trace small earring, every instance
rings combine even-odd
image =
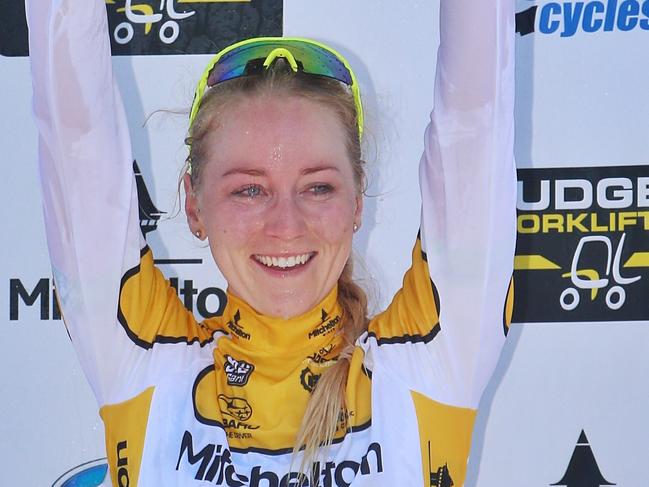
[[[353,228],[353,232],[355,233],[358,229],[359,228],[357,224],[354,223]]]
[[[195,232],[195,236],[199,239],[201,239],[202,234],[200,230],[198,230]]]

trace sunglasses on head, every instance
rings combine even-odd
[[[214,56],[204,71],[197,86],[190,115],[190,128],[200,107],[205,91],[216,84],[240,77],[258,75],[271,66],[276,59],[284,58],[294,72],[302,72],[307,74],[332,78],[349,86],[352,93],[356,109],[359,137],[363,134],[363,111],[357,82],[354,74],[347,60],[334,50],[320,43],[308,39],[277,37],[262,37],[245,40],[231,45]]]

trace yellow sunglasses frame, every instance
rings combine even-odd
[[[321,43],[306,38],[294,37],[257,37],[238,42],[227,47],[215,55],[210,61],[203,72],[196,88],[193,102],[190,114],[189,125],[190,130],[199,109],[204,93],[208,88],[207,84],[210,72],[219,60],[227,53],[239,47],[261,41],[298,41],[313,45],[325,50],[331,53],[342,62],[349,72],[352,82],[350,87],[354,101],[356,111],[359,137],[361,139],[363,134],[364,120],[363,109],[357,80],[353,70],[347,60],[339,53],[333,49]],[[297,73],[298,65],[293,55],[288,48],[280,48],[275,49],[269,53],[264,62],[264,67],[268,68],[277,57],[281,57],[286,59],[293,70]]]

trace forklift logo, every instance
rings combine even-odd
[[[283,0],[105,0],[107,12],[112,55],[214,54],[232,43],[251,37],[262,36],[282,36],[283,12]],[[0,21],[0,54],[4,56],[28,56],[28,46],[24,2],[6,2]]]
[[[624,286],[629,285],[641,279],[641,276],[623,277],[621,273],[620,258],[626,235],[622,234],[612,260],[612,243],[609,236],[591,236],[583,237],[579,242],[572,261],[570,272],[562,274],[562,277],[570,278],[571,284],[575,287],[568,287],[561,293],[560,300],[561,307],[567,311],[576,310],[581,300],[579,290],[590,290],[590,300],[593,301],[597,298],[599,290],[606,290],[605,297],[606,306],[612,310],[618,310],[625,304],[626,294]],[[579,267],[579,260],[585,245],[593,245],[602,244],[605,250],[604,258],[606,262],[604,277],[600,276],[597,270]],[[609,286],[612,277],[613,284]]]
[[[125,0],[125,5],[116,9],[116,13],[124,13],[126,20],[118,24],[113,31],[113,38],[115,42],[122,45],[127,44],[133,39],[135,32],[134,26],[143,25],[144,35],[149,35],[154,24],[160,23],[158,34],[159,40],[166,45],[173,44],[178,38],[180,33],[180,26],[179,22],[192,16],[197,12],[191,10],[181,11],[183,12],[176,11],[174,4],[176,0],[162,0],[160,4],[160,8],[158,12],[154,12],[153,7],[145,3],[133,5],[131,0]],[[106,5],[114,5],[116,0],[106,0]]]
[[[645,166],[622,167],[531,169],[519,170],[517,250],[514,263],[515,285],[514,322],[559,322],[648,320],[649,316],[647,301],[649,294],[649,168]]]

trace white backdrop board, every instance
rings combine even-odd
[[[517,254],[515,319],[501,363],[483,401],[476,428],[468,483],[483,486],[615,485],[629,487],[646,485],[645,461],[649,422],[643,417],[649,406],[649,189],[647,126],[649,102],[644,88],[649,84],[649,1],[624,0],[547,2],[522,0],[518,3],[516,153],[519,171],[519,243]],[[49,486],[85,472],[87,482],[101,471],[101,463],[78,466],[103,457],[103,425],[53,301],[36,168],[36,132],[30,116],[31,84],[28,59],[19,55],[24,38],[14,22],[15,1],[0,2],[0,138],[4,176],[0,184],[3,231],[0,266],[0,485]],[[438,33],[436,1],[336,0],[285,0],[280,20],[285,35],[309,36],[333,45],[349,58],[359,78],[368,116],[367,158],[372,166],[363,227],[355,238],[360,278],[368,285],[376,311],[387,304],[406,270],[419,221],[417,172],[423,132],[430,109]],[[209,56],[197,53],[205,46],[187,39],[189,20],[178,20],[180,48],[158,42],[161,23],[144,39],[142,26],[135,25],[134,41],[146,54],[114,56],[114,65],[127,108],[135,156],[154,209],[164,214],[151,220],[147,238],[165,274],[176,281],[180,296],[199,316],[219,312],[224,283],[212,261],[208,249],[191,237],[177,202],[177,179],[185,154],[186,113],[196,81]],[[176,2],[176,10],[194,9],[200,14],[222,7],[218,2]],[[222,14],[214,23],[226,31],[242,19]],[[114,17],[123,0],[107,1]]]

